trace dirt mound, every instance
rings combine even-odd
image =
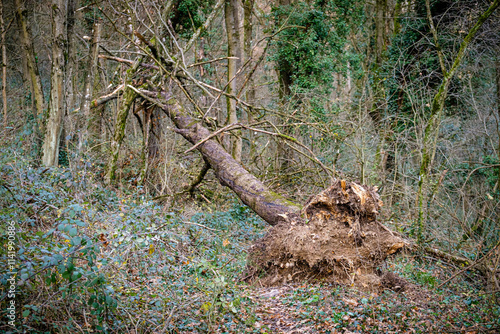
[[[387,256],[396,252],[407,244],[404,239],[384,226],[375,219],[382,204],[375,188],[337,179],[330,188],[309,199],[300,215],[289,215],[284,217],[284,221],[275,226],[251,248],[247,262],[246,279],[251,281],[258,279],[262,285],[272,285],[309,280],[318,280],[359,286],[370,289],[382,287],[381,272],[380,268]]]

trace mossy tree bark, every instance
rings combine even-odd
[[[66,23],[67,41],[65,51],[67,60],[66,61],[66,67],[65,72],[66,76],[65,81],[66,79],[66,107],[70,114],[76,107],[75,95],[77,90],[78,68],[76,51],[76,36],[75,32],[76,14],[76,10],[78,6],[78,0],[67,0],[67,18]],[[70,130],[67,126],[66,130]]]
[[[243,44],[243,48],[245,61],[249,60],[253,57],[252,52],[253,21],[252,17],[253,13],[254,4],[255,0],[245,0],[243,4],[244,18],[243,29],[244,33]],[[256,93],[254,85],[253,77],[254,76],[250,75],[246,84],[246,101],[251,104],[253,104],[255,100]],[[248,156],[250,161],[252,160],[255,154],[255,148],[253,132],[249,130],[246,134],[248,138],[250,145],[250,151]],[[252,124],[253,120],[253,116],[251,111],[247,111],[247,123]]]
[[[3,2],[0,2],[0,20],[1,38],[1,42],[2,64],[1,62],[2,70],[2,96],[3,106],[4,122],[4,126],[7,126],[7,95],[6,91],[7,79],[6,81],[7,75],[7,64],[6,39],[6,29],[3,17]]]
[[[60,137],[62,129],[64,112],[64,67],[65,63],[64,54],[64,48],[66,43],[65,28],[64,24],[66,16],[65,4],[63,0],[53,0],[51,8],[52,12],[52,54],[51,77],[51,85],[49,105],[49,114],[44,138],[42,162],[44,166],[57,166],[59,153],[60,141]]]
[[[239,27],[238,1],[234,0],[226,0],[225,5],[225,22],[228,45],[228,55],[227,80],[228,80],[227,89],[228,94],[234,95],[237,91],[237,80],[236,75],[241,63],[241,53]],[[241,135],[241,130],[235,130],[230,138],[229,150],[236,161],[241,161],[242,142]],[[238,121],[236,106],[236,101],[228,96],[226,97],[227,113],[227,125],[237,123]]]
[[[107,167],[107,170],[105,180],[108,184],[112,183],[115,179],[117,164],[119,153],[123,139],[125,135],[125,128],[128,115],[131,107],[137,95],[133,90],[129,89],[125,89],[116,117],[113,136],[111,142],[111,152]]]
[[[43,90],[35,54],[30,26],[27,19],[28,12],[22,0],[15,0],[16,16],[17,23],[19,27],[20,35],[19,35],[24,57],[26,62],[27,71],[26,76],[30,80],[31,90],[33,98],[34,112],[37,124],[36,129],[37,142],[41,142],[44,131],[45,105]]]
[[[281,221],[285,221],[290,214],[297,214],[301,211],[301,206],[294,203],[275,193],[249,172],[238,162],[215,140],[208,139],[196,148],[202,155],[206,162],[208,162],[214,171],[220,183],[232,189],[241,200],[267,222],[272,225],[275,225]],[[132,88],[142,96],[162,109],[177,127],[176,131],[192,144],[196,144],[211,135],[210,131],[202,126],[199,121],[192,118],[179,102],[178,100],[171,96],[167,96],[163,93],[163,100],[156,99],[157,93],[144,91]]]
[[[499,119],[500,119],[500,47],[497,48],[498,52],[496,56],[495,67],[496,71],[495,75],[496,83],[497,107],[497,111]],[[498,150],[497,148],[498,160],[500,164],[500,137],[499,135]],[[498,170],[497,184],[497,188],[500,188],[500,167]],[[500,127],[498,130],[500,135]],[[500,220],[500,216],[499,214],[499,218]]]
[[[127,70],[127,76],[123,85],[123,93],[116,116],[113,134],[111,141],[111,151],[106,170],[105,182],[108,184],[112,183],[115,179],[116,169],[119,153],[123,139],[125,135],[125,127],[130,108],[137,97],[136,92],[127,87],[131,82],[134,75],[141,63],[143,57],[139,57],[134,63],[131,68]]]
[[[443,78],[438,90],[431,103],[430,117],[424,130],[421,161],[420,167],[417,197],[418,207],[418,217],[417,226],[413,226],[418,242],[423,242],[424,218],[424,203],[426,203],[426,192],[429,176],[433,163],[436,152],[440,125],[447,96],[450,83],[459,66],[465,55],[466,50],[479,29],[488,18],[499,6],[500,0],[495,0],[485,12],[480,16],[475,24],[469,31],[467,35],[462,42],[450,69],[446,70],[443,53],[439,47],[437,30],[434,26],[430,11],[430,7],[429,0],[426,0],[427,13],[432,34],[433,34],[438,53],[443,74]]]

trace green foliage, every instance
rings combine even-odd
[[[430,113],[429,103],[442,81],[443,75],[434,41],[430,30],[424,0],[419,0],[416,5],[416,11],[398,20],[400,28],[393,37],[386,53],[387,59],[380,69],[380,75],[383,79],[388,98],[388,116],[395,118],[395,125],[399,131],[409,128],[407,122],[413,118],[416,107],[425,106],[424,113]],[[439,0],[431,2],[431,12],[434,18],[439,17],[438,35],[440,47],[447,64],[455,57],[456,49],[456,26],[460,24],[454,15],[456,10],[449,2]],[[461,85],[461,80],[459,76],[455,76],[450,83],[449,93],[445,103],[445,112],[449,115],[463,112],[466,108],[459,108],[461,102],[457,99],[455,94]],[[460,36],[459,41],[464,37]]]
[[[329,1],[299,2],[292,6],[281,6],[273,8],[272,13],[275,22],[274,31],[280,31],[273,45],[274,49],[270,59],[276,62],[277,70],[291,76],[292,83],[300,90],[317,88],[321,86],[327,89],[331,87],[332,81],[332,74],[336,72],[346,73],[348,61],[356,69],[356,58],[350,51],[346,50],[347,35],[352,28],[353,23],[362,18],[359,2],[345,1]]]
[[[206,1],[196,0],[177,0],[170,17],[175,30],[184,38],[189,38],[195,30],[202,26],[212,9],[214,4],[213,0]]]
[[[87,326],[88,330],[107,332],[130,332],[129,313],[148,321],[140,324],[145,331],[151,331],[160,325],[168,329],[208,331],[221,319],[233,319],[242,326],[247,326],[240,319],[242,312],[250,313],[252,309],[250,301],[242,296],[238,277],[245,263],[246,253],[242,251],[257,237],[262,236],[263,221],[246,207],[236,203],[227,211],[208,214],[197,214],[188,219],[176,212],[163,212],[162,207],[134,193],[117,194],[103,188],[93,179],[93,175],[82,170],[33,168],[23,159],[3,165],[0,192],[0,216],[3,221],[14,221],[17,227],[17,280],[20,287],[16,299],[23,317],[22,327],[38,330],[76,332],[79,326]],[[7,261],[2,261],[2,285],[7,285]],[[6,240],[6,231],[3,224],[0,231],[2,243]],[[2,246],[0,256],[5,259],[6,251]]]
[[[421,303],[390,291],[378,295],[330,285],[308,285],[280,287],[281,297],[265,299],[256,287],[250,287],[240,281],[246,258],[246,251],[255,239],[263,236],[266,224],[248,208],[235,200],[226,212],[199,213],[187,217],[175,210],[166,211],[164,207],[149,201],[139,194],[114,192],[103,188],[88,174],[63,168],[57,169],[32,168],[24,159],[1,165],[0,220],[16,222],[18,229],[16,237],[19,291],[17,298],[23,329],[50,332],[74,332],[85,326],[89,331],[122,333],[137,330],[150,333],[156,328],[163,328],[167,332],[244,332],[277,331],[265,310],[286,308],[286,320],[300,327],[337,330],[359,330],[369,333],[429,328],[421,323],[422,317],[432,320],[432,331],[445,332],[449,325],[470,327],[474,322],[490,324],[500,313],[498,307],[487,308],[486,298],[473,283],[460,283],[457,287],[464,288],[466,293],[443,293],[430,303],[428,299]],[[413,282],[431,289],[450,275],[442,265],[421,263],[403,257],[388,266]],[[2,285],[6,285],[6,269],[2,267]],[[443,307],[447,307],[446,320],[441,320]],[[6,230],[1,230],[3,244]],[[3,247],[0,256],[6,257]]]

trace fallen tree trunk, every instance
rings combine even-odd
[[[289,217],[298,216],[301,206],[290,201],[278,194],[272,191],[253,175],[246,170],[229,154],[225,150],[216,140],[210,139],[205,141],[197,147],[198,150],[213,169],[220,183],[232,189],[242,201],[267,222],[272,225],[275,225],[282,221],[286,221]],[[155,93],[137,89],[131,86],[128,86],[144,98],[154,103],[164,111],[177,127],[176,131],[192,144],[196,144],[211,135],[210,131],[202,126],[186,112],[182,105],[175,98],[163,94],[163,100],[158,100]]]
[[[187,113],[179,102],[172,96],[162,93],[162,100],[158,99],[157,93],[128,86],[139,95],[160,107],[178,128],[174,130],[194,145],[213,169],[220,182],[235,192],[240,199],[268,223],[274,226],[250,251],[246,278],[269,277],[267,283],[271,284],[317,278],[347,284],[358,283],[363,287],[376,289],[382,285],[383,279],[379,268],[387,256],[396,252],[407,244],[405,240],[375,220],[382,203],[375,189],[342,180],[335,180],[330,188],[311,198],[303,208],[275,193],[233,159],[215,139],[209,139],[212,133]]]
[[[382,204],[375,189],[342,180],[335,180],[330,188],[311,198],[304,207],[294,203],[272,191],[239,163],[215,140],[216,136],[203,126],[200,120],[194,119],[171,93],[151,91],[128,85],[125,89],[129,89],[163,110],[176,127],[174,131],[180,134],[196,148],[214,171],[220,183],[230,188],[249,207],[273,227],[250,251],[247,266],[246,279],[268,277],[268,284],[315,279],[320,279],[347,284],[357,284],[368,289],[377,289],[382,286],[390,288],[391,281],[400,288],[400,279],[383,278],[380,269],[387,256],[396,252],[407,244],[405,240],[377,222],[376,217]],[[165,63],[154,46],[138,33],[135,34],[149,47],[153,56],[159,64]],[[178,84],[190,102],[195,103],[182,85]]]

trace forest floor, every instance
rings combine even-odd
[[[394,273],[408,282],[405,291],[382,290],[375,292],[366,292],[354,287],[312,281],[268,287],[243,282],[248,248],[266,233],[268,226],[258,217],[229,193],[225,205],[208,206],[187,198],[178,199],[175,209],[152,201],[137,188],[110,189],[103,186],[90,171],[74,172],[68,169],[39,169],[18,163],[4,163],[0,168],[0,220],[17,224],[18,269],[16,302],[18,315],[16,330],[20,332],[115,333],[436,333],[494,333],[500,331],[500,306],[484,288],[485,281],[473,271],[466,271],[444,286],[439,284],[461,269],[424,254],[403,252],[389,258],[380,270]],[[2,273],[1,316],[5,320],[7,277]],[[1,321],[0,332],[9,330],[7,323]],[[2,230],[2,245],[7,241],[6,231]],[[0,272],[5,273],[5,262],[1,261]],[[6,256],[3,246],[1,256]]]

